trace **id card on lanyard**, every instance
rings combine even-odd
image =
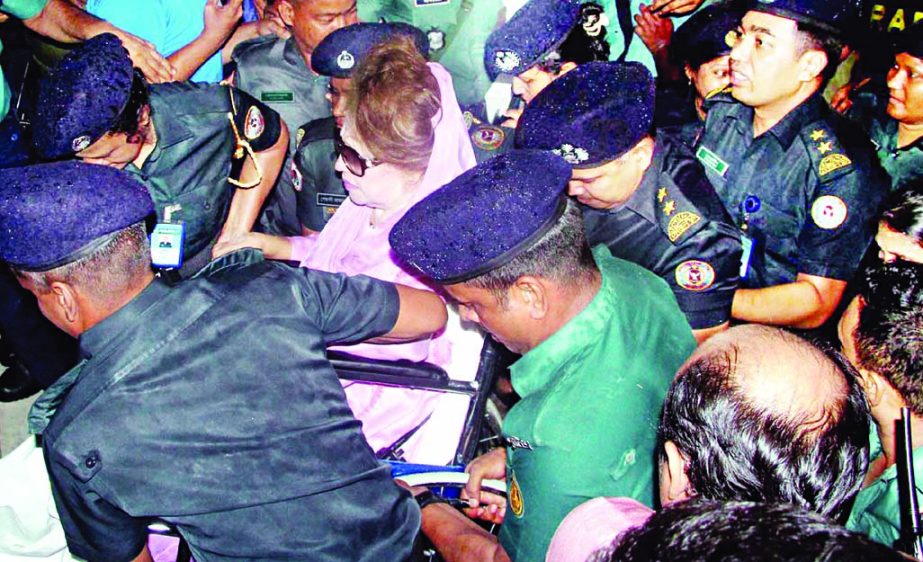
[[[155,267],[165,269],[178,269],[183,265],[184,249],[184,224],[180,221],[173,221],[173,215],[182,209],[180,205],[170,205],[164,209],[164,220],[156,225],[150,239],[151,262]]]

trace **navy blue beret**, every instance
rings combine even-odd
[[[917,58],[923,58],[923,22],[918,22],[902,32],[894,34],[894,54],[905,53]]]
[[[736,40],[736,30],[740,23],[744,12],[725,3],[708,6],[696,11],[675,33],[670,45],[670,50],[674,60],[688,63],[695,68],[722,55],[729,54]]]
[[[856,16],[856,7],[851,0],[749,0],[749,10],[767,13],[790,19],[817,27],[832,34],[841,34],[847,32],[854,23]]]
[[[146,187],[124,172],[111,167],[74,161],[65,161],[0,170],[0,252],[0,259],[19,269],[27,271],[46,271],[75,261],[101,245],[108,235],[140,221],[154,212],[154,206]]]
[[[566,189],[572,170],[562,159],[548,152],[513,150],[486,161],[467,171],[411,208],[390,232],[390,244],[399,258],[441,284],[454,284],[477,277],[504,265],[541,238],[560,218],[566,207]]]
[[[313,71],[320,75],[338,78],[349,78],[362,59],[373,46],[398,35],[406,35],[411,37],[420,53],[426,57],[429,49],[428,41],[424,32],[418,28],[404,23],[357,23],[337,30],[327,35],[315,49],[311,56],[311,64]]]
[[[526,106],[516,130],[515,143],[516,148],[550,150],[561,156],[575,168],[588,168],[598,166],[619,157],[635,145],[650,132],[654,105],[655,85],[650,73],[641,63],[591,62],[579,66],[551,83]]]
[[[90,39],[67,54],[41,85],[33,125],[33,144],[44,158],[53,159],[73,154],[84,149],[111,129],[126,106],[130,97],[133,77],[133,64],[117,36],[110,34],[102,34]]]
[[[484,54],[484,64],[489,77],[494,80],[501,74],[518,75],[544,60],[546,56],[563,42],[580,19],[581,0],[530,0],[503,25],[490,34],[486,42]]]

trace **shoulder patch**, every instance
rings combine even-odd
[[[822,159],[819,166],[819,175],[822,177],[842,168],[846,167],[852,164],[852,162],[846,155],[839,153],[829,154]]]
[[[824,182],[832,180],[851,169],[853,161],[844,153],[844,149],[832,127],[823,120],[812,124],[801,131],[800,135],[820,181]]]
[[[311,121],[301,126],[300,131],[304,131],[304,135],[298,140],[297,146],[323,140],[333,140],[336,134],[336,122],[333,116]]]
[[[503,143],[506,136],[502,128],[490,125],[478,125],[472,129],[471,135],[471,139],[477,148],[486,151],[496,151]]]
[[[672,216],[668,224],[668,237],[671,242],[675,242],[693,226],[701,221],[701,217],[693,212],[683,211]]]
[[[675,271],[675,278],[678,285],[683,288],[690,291],[697,292],[705,291],[711,287],[715,280],[715,272],[713,267],[709,263],[699,260],[688,260],[678,265]]]
[[[844,223],[848,216],[848,208],[845,202],[837,196],[829,195],[824,195],[817,198],[812,205],[811,210],[811,215],[812,219],[818,227],[827,230],[836,229]]]
[[[265,129],[265,119],[259,108],[255,106],[251,106],[248,111],[246,116],[244,130],[244,135],[247,140],[254,140],[260,137]]]

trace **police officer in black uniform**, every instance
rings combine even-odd
[[[99,35],[68,54],[41,87],[36,117],[33,126],[35,147],[47,160],[75,155],[86,161],[125,169],[148,187],[157,207],[157,247],[165,251],[157,266],[179,271],[180,276],[189,277],[211,260],[215,243],[250,231],[285,159],[288,137],[277,113],[244,93],[228,86],[177,82],[149,85],[134,68],[119,40],[113,35]]]
[[[516,132],[516,148],[550,149],[568,161],[574,169],[568,192],[583,204],[585,226],[590,244],[606,244],[615,256],[639,264],[663,278],[671,287],[699,342],[727,327],[739,274],[741,250],[739,236],[700,166],[685,146],[666,136],[650,134],[653,113],[654,83],[651,73],[638,63],[592,63],[584,64],[548,85],[526,108]]]
[[[297,144],[288,173],[280,180],[280,184],[289,184],[296,197],[298,225],[305,234],[320,231],[347,197],[340,175],[333,167],[337,158],[336,144],[345,113],[345,93],[351,86],[351,75],[367,52],[375,45],[399,34],[412,36],[419,51],[425,55],[428,47],[426,35],[416,27],[401,23],[359,23],[338,29],[324,38],[314,51],[311,58],[312,69],[316,74],[330,79],[327,97],[332,107],[333,116],[311,121],[301,126],[296,133]]]
[[[826,78],[833,73],[843,47],[838,30],[851,16],[851,5],[841,0],[752,0],[738,31],[739,36],[731,53],[732,93],[712,97],[704,131],[695,153],[741,232],[744,250],[742,287],[735,296],[733,311],[734,319],[807,329],[818,328],[833,314],[874,233],[875,221],[887,184],[867,137],[832,112],[819,93]]]

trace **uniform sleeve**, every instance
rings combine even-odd
[[[364,276],[349,277],[343,274],[329,273],[300,267],[297,271],[300,277],[306,312],[315,316],[313,320],[325,336],[328,345],[356,343],[385,334],[395,326],[400,308],[400,301],[395,285]]]
[[[724,230],[712,224],[702,230],[684,244],[675,267],[665,278],[676,298],[679,306],[694,330],[714,327],[730,320],[733,297],[738,286],[742,250],[738,236],[730,231],[730,227]]]
[[[89,482],[82,482],[46,451],[46,460],[57,510],[64,530],[69,550],[75,555],[85,560],[102,560],[116,562],[133,560],[141,551],[147,540],[147,521],[132,517],[108,502],[95,492]]]
[[[887,185],[879,174],[867,169],[862,169],[858,163],[852,163],[844,154],[833,154],[847,159],[836,159],[826,160],[828,167],[821,166],[817,184],[811,198],[807,203],[807,216],[798,238],[798,272],[820,277],[849,281],[857,268],[875,233],[880,204],[887,191]],[[835,175],[837,171],[829,168],[841,164],[844,171],[841,175]],[[825,181],[826,174],[836,177]]]
[[[43,10],[46,5],[48,0],[0,0],[0,11],[7,13],[23,20],[32,18],[39,14]]]
[[[235,122],[238,132],[244,140],[248,141],[254,152],[261,152],[273,146],[278,140],[281,133],[282,121],[280,116],[277,112],[242,90],[234,89],[234,100]]]

